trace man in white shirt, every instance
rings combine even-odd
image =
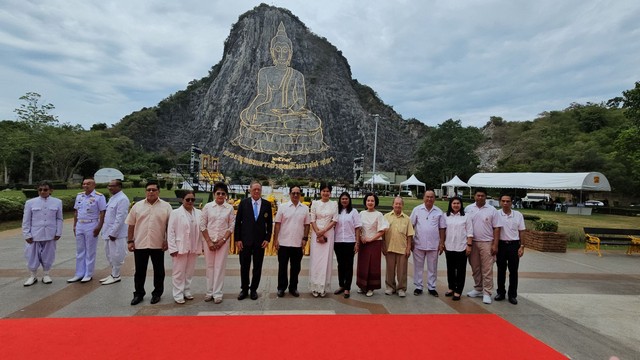
[[[525,229],[525,224],[523,215],[519,212],[512,209],[512,197],[509,195],[501,195],[500,202],[502,208],[499,213],[501,217],[502,229],[500,233],[500,238],[496,260],[498,272],[497,281],[497,294],[495,298],[496,301],[501,301],[505,299],[505,295],[508,295],[508,301],[512,304],[517,305],[518,270],[520,257],[524,254],[523,234]],[[506,272],[508,267],[509,273],[509,283],[508,294],[505,290]]]
[[[446,220],[442,211],[436,206],[434,206],[435,198],[435,192],[432,190],[426,190],[424,196],[424,203],[414,208],[410,217],[415,233],[413,238],[414,282],[415,287],[414,295],[419,295],[423,293],[423,276],[425,259],[427,264],[427,275],[428,279],[427,284],[428,293],[433,296],[438,297],[439,295],[436,290],[437,272],[438,255],[444,251],[444,245],[446,225]]]
[[[465,208],[465,213],[472,218],[473,232],[473,240],[471,252],[469,256],[469,262],[471,266],[474,280],[474,289],[466,294],[470,297],[483,297],[483,303],[488,304],[492,304],[491,296],[493,288],[493,269],[494,257],[497,252],[501,226],[499,213],[494,207],[486,204],[487,191],[482,188],[475,189],[475,203],[471,204]]]
[[[109,285],[121,281],[120,274],[120,269],[124,262],[127,250],[127,243],[128,227],[125,223],[129,208],[129,199],[122,191],[122,181],[118,179],[110,181],[107,187],[111,195],[107,205],[102,232],[102,237],[105,242],[105,254],[112,269],[110,275],[100,280],[103,285]]]
[[[301,263],[303,256],[303,250],[307,243],[310,226],[310,218],[308,206],[300,202],[301,190],[300,186],[294,186],[290,188],[290,202],[282,204],[279,208],[275,218],[274,241],[274,245],[278,252],[278,274],[277,297],[283,297],[287,288],[289,289],[289,293],[295,297],[300,296],[297,289],[298,281],[298,276],[301,269]],[[290,274],[290,279],[287,279],[287,272],[289,262],[291,267]]]

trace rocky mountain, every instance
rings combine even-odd
[[[177,152],[186,151],[193,142],[206,153],[219,156],[221,169],[225,174],[240,170],[252,174],[261,173],[339,179],[352,179],[353,157],[365,155],[365,171],[370,169],[373,155],[375,122],[372,114],[379,114],[376,169],[403,173],[413,170],[414,155],[426,126],[417,120],[406,120],[381,101],[373,90],[352,78],[350,66],[339,50],[325,39],[313,33],[288,10],[262,4],[239,17],[225,42],[223,58],[209,72],[208,76],[190,83],[186,89],[168,97],[156,106],[135,112],[122,119],[115,127],[147,150],[158,151],[169,148]]]

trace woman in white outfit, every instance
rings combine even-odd
[[[235,215],[233,206],[226,202],[228,190],[227,185],[223,183],[216,183],[213,190],[214,194],[214,201],[206,204],[202,210],[201,221],[200,228],[204,237],[205,244],[206,280],[206,289],[204,301],[213,301],[217,304],[222,303],[223,293],[224,277],[229,249],[230,238],[235,226]]]
[[[200,210],[194,208],[195,196],[194,191],[187,191],[182,200],[182,205],[177,209],[173,210],[169,218],[167,234],[168,246],[168,251],[171,256],[173,264],[172,269],[173,296],[176,303],[180,304],[184,304],[185,300],[193,300],[190,287],[195,268],[196,259],[198,254],[202,252],[202,245],[200,227]]]
[[[312,230],[310,249],[310,267],[309,271],[310,285],[310,289],[314,297],[324,297],[329,289],[331,280],[334,237],[334,227],[337,221],[338,213],[338,203],[330,200],[332,187],[328,184],[322,183],[320,187],[321,200],[313,202],[311,208],[311,222]]]

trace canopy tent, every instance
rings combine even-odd
[[[445,193],[450,197],[458,194],[455,193],[455,188],[466,187],[470,188],[472,187],[460,179],[456,174],[452,179],[445,183],[441,184],[441,190],[443,187],[447,187],[447,192]]]
[[[390,182],[386,180],[379,174],[373,174],[375,175],[368,180],[364,182],[364,184],[371,185],[371,184],[388,185],[390,184]]]
[[[499,188],[524,189],[551,190],[569,190],[592,191],[598,192],[607,191],[612,191],[608,180],[602,173],[596,172],[572,173],[530,173],[478,173],[469,178],[468,185],[474,187]]]
[[[94,179],[96,183],[100,184],[109,182],[116,179],[124,180],[124,176],[122,172],[114,168],[102,168],[97,171],[94,175]]]
[[[417,193],[419,193],[419,187],[423,187],[426,191],[426,184],[417,179],[415,175],[413,173],[408,179],[400,183],[400,189],[401,191],[403,187],[408,189],[409,186],[416,186],[417,188]],[[412,196],[410,191],[409,193],[411,197]]]

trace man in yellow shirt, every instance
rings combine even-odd
[[[385,294],[389,295],[396,293],[401,297],[405,297],[407,288],[407,278],[408,258],[411,253],[411,246],[414,230],[409,216],[403,213],[404,200],[398,196],[393,200],[393,211],[385,215],[385,218],[390,225],[384,235],[383,253],[386,261],[386,287]]]

